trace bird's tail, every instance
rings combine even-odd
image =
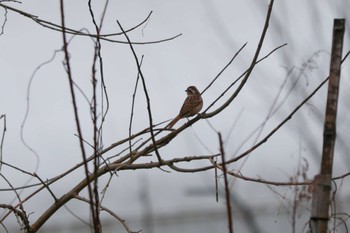
[[[166,128],[171,129],[177,122],[178,121],[182,118],[179,116],[176,117],[170,122]]]

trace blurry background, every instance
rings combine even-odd
[[[151,101],[154,122],[160,122],[175,117],[185,97],[185,89],[192,84],[203,90],[245,42],[247,45],[233,63],[204,95],[204,109],[234,80],[247,69],[255,52],[265,19],[268,1],[167,1],[152,0],[148,1],[110,1],[101,33],[120,32],[116,19],[127,29],[135,26],[153,12],[146,24],[128,34],[132,41],[145,42],[169,38],[182,33],[180,37],[167,42],[134,46],[138,56],[144,55],[142,67]],[[315,87],[328,76],[333,22],[334,18],[345,18],[347,22],[343,55],[349,50],[349,16],[350,2],[345,0],[325,1],[282,0],[275,2],[268,31],[260,57],[284,43],[288,44],[257,65],[242,92],[225,111],[212,119],[200,121],[184,132],[160,151],[163,159],[215,153],[219,151],[218,137],[212,126],[224,136],[226,156],[231,158],[248,149],[258,140],[262,138],[291,112]],[[1,8],[0,24],[5,23],[0,38],[0,114],[6,114],[6,133],[4,142],[2,160],[30,172],[35,172],[44,180],[60,174],[81,161],[80,147],[77,138],[68,81],[62,62],[65,54],[58,51],[62,46],[62,33],[48,29],[21,15]],[[195,173],[164,172],[158,169],[153,170],[121,171],[113,179],[102,203],[127,221],[132,230],[146,232],[226,232],[227,220],[222,180],[221,176],[219,202],[215,201],[215,182],[214,171]],[[238,171],[246,176],[276,181],[289,181],[291,177],[304,181],[295,175],[302,170],[310,180],[319,170],[322,147],[323,124],[327,86],[324,86],[293,118],[266,143],[252,153],[247,160],[232,164],[229,169]],[[310,201],[296,199],[301,187],[276,187],[230,178],[235,232],[292,232],[295,224],[297,233],[302,231],[310,215]],[[102,42],[104,72],[110,105],[104,128],[103,143],[107,146],[128,136],[132,96],[137,75],[137,68],[128,44]],[[349,115],[349,60],[346,60],[342,69],[334,176],[339,176],[349,171],[348,140],[350,120]],[[75,36],[69,46],[74,81],[91,98],[91,67],[95,45],[91,38]],[[59,1],[29,0],[21,3],[2,2],[47,21],[60,24]],[[84,29],[94,32],[87,1],[65,1],[66,26],[77,30]],[[89,228],[62,207],[47,223],[40,232],[85,232]],[[33,223],[54,201],[45,189],[24,205]],[[137,132],[149,126],[145,99],[140,87],[136,97],[133,131]],[[79,112],[85,139],[90,142],[93,133],[89,106],[83,96],[78,93]],[[81,168],[50,187],[59,198],[85,176]],[[349,180],[346,178],[336,184],[337,212],[349,212]],[[3,165],[0,172],[16,187],[24,185],[30,179],[27,175]],[[89,221],[89,207],[84,203],[73,201],[66,206],[85,221]],[[104,232],[124,232],[121,224],[103,213]],[[9,216],[4,224],[13,232],[20,232],[15,216]],[[1,203],[10,203],[16,197],[11,191],[1,191]],[[92,1],[96,19],[100,16],[104,5],[104,1]],[[185,165],[193,168],[203,166],[207,163],[196,162]],[[100,179],[101,189],[108,180],[106,175]],[[27,189],[21,194],[24,198],[35,189]],[[0,179],[0,188],[9,188],[4,180]],[[117,154],[126,146],[110,153]],[[343,233],[344,227],[339,225],[338,231]],[[294,215],[292,206],[298,204]],[[275,113],[265,122],[270,112]],[[39,66],[52,58],[52,62]],[[116,38],[125,41],[124,36]],[[181,120],[177,127],[186,121]],[[3,131],[3,120],[0,125]]]

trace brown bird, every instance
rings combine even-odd
[[[197,114],[202,109],[203,105],[203,101],[200,93],[195,86],[191,86],[186,89],[187,97],[184,102],[179,113],[169,124],[167,128],[171,129],[177,122],[178,121],[183,118],[193,116]]]

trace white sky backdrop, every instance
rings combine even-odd
[[[127,29],[139,23],[153,10],[152,18],[144,25],[129,34],[131,41],[152,41],[166,38],[182,33],[181,37],[165,43],[135,46],[138,56],[144,55],[143,70],[151,100],[154,123],[173,118],[178,112],[185,97],[185,88],[190,85],[195,85],[202,91],[244,43],[249,43],[230,67],[204,95],[204,108],[247,68],[256,48],[265,18],[268,1],[110,1],[102,33],[119,32],[116,19]],[[246,137],[262,123],[286,76],[286,68],[299,67],[315,52],[325,50],[314,60],[317,67],[312,71],[306,71],[281,109],[263,129],[262,137],[287,115],[328,74],[333,18],[346,18],[348,26],[350,4],[347,0],[326,1],[299,1],[276,0],[274,6],[270,26],[260,57],[283,43],[289,43],[256,67],[243,91],[224,112],[209,122],[225,136],[227,156],[249,149],[255,137],[240,147]],[[7,114],[7,129],[3,154],[4,161],[33,172],[37,162],[35,156],[20,141],[20,128],[25,115],[27,90],[31,75],[38,66],[53,56],[53,51],[62,47],[62,35],[45,28],[14,12],[8,12],[4,33],[0,38],[0,114]],[[67,78],[62,65],[63,53],[58,53],[54,61],[42,67],[37,73],[31,85],[29,114],[24,129],[24,140],[40,155],[38,174],[44,179],[51,178],[81,161],[81,155],[76,133]],[[326,98],[325,87],[278,134],[253,153],[241,172],[248,176],[285,181],[297,171],[299,157],[306,158],[310,164],[309,178],[313,177],[318,170],[322,139],[323,116]],[[155,213],[168,212],[184,209],[220,209],[225,207],[215,202],[214,193],[198,197],[187,195],[190,189],[214,188],[214,176],[212,171],[196,174],[166,173],[156,170],[119,172],[119,177],[114,177],[104,203],[123,217],[139,213],[142,208],[139,198],[140,185],[144,182],[143,177],[147,175],[153,206]],[[121,44],[102,42],[102,51],[105,77],[110,103],[110,110],[106,120],[103,141],[106,146],[127,136],[131,105],[131,99],[137,73],[137,69],[129,47]],[[214,153],[218,151],[217,135],[205,121],[200,121],[181,135],[160,151],[164,159],[193,155]],[[74,80],[87,95],[91,94],[91,67],[93,51],[93,41],[86,37],[75,37],[69,45]],[[269,210],[272,214],[278,211],[279,200],[263,185],[237,181],[233,187],[235,194],[250,202],[250,206],[275,202],[275,207]],[[59,1],[31,0],[15,3],[8,4],[45,20],[60,24]],[[87,28],[90,32],[94,32],[88,9],[87,1],[76,0],[65,2],[66,26],[75,29]],[[350,122],[348,115],[349,61],[346,61],[342,74],[338,124],[338,136],[346,143]],[[144,96],[140,87],[137,97],[134,123],[134,133],[149,126]],[[46,191],[42,191],[38,196],[28,203],[28,209],[34,212],[31,218],[33,222],[53,200]],[[82,96],[78,94],[79,112],[83,126],[85,139],[91,141],[92,130],[88,105]],[[82,178],[84,172],[80,170],[53,186],[57,196],[66,192]],[[15,186],[21,186],[29,178],[4,166],[1,172],[10,178]],[[340,175],[349,169],[349,159],[337,154],[334,175]],[[94,0],[93,6],[97,19],[104,4]],[[349,29],[345,36],[344,55],[349,49]],[[296,80],[299,72],[295,68],[289,80]],[[339,143],[339,151],[346,152],[346,144]],[[197,136],[211,151],[207,151],[198,141]],[[230,135],[231,128],[239,116],[238,122]],[[4,10],[1,9],[1,23],[4,19]],[[344,186],[341,194],[348,194]],[[69,203],[69,207],[75,207],[76,203]],[[51,220],[63,218],[61,214]],[[8,200],[13,193],[6,193]],[[286,87],[282,96],[289,92]],[[239,165],[231,165],[232,170]],[[2,191],[1,200],[6,195]]]

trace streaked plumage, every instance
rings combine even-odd
[[[187,97],[184,102],[177,117],[176,117],[169,123],[168,128],[171,129],[176,123],[176,122],[182,118],[189,117],[196,115],[202,109],[203,105],[203,101],[201,97],[200,93],[195,86],[191,86],[186,89]]]

